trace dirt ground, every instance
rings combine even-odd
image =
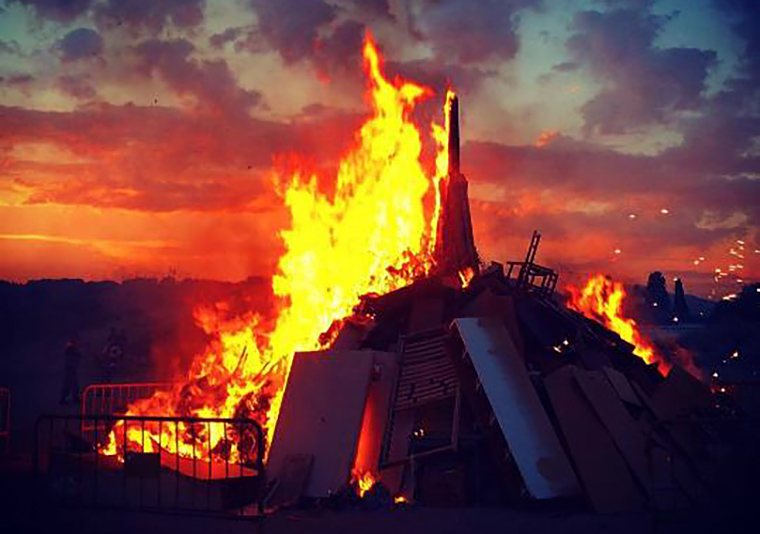
[[[259,520],[249,520],[202,516],[179,515],[66,507],[50,504],[36,491],[29,464],[24,459],[9,463],[7,458],[0,465],[0,530],[3,534],[28,533],[73,533],[142,534],[147,533],[220,534],[231,533],[302,534],[365,534],[386,533],[401,534],[454,533],[597,534],[615,533],[630,534],[649,533],[676,534],[723,533],[740,534],[758,531],[756,520],[748,510],[686,510],[677,513],[659,514],[645,513],[630,515],[597,515],[585,512],[548,510],[534,511],[497,507],[432,508],[417,506],[398,506],[391,509],[365,510],[350,509],[341,511],[320,509],[281,511]]]
[[[728,531],[726,521],[718,516],[705,515],[677,516],[657,518],[649,514],[616,516],[599,516],[575,513],[534,513],[498,508],[435,508],[411,507],[403,510],[359,511],[309,511],[279,512],[260,521],[254,521],[130,512],[47,509],[33,511],[28,517],[2,518],[2,530],[7,533],[54,532],[128,534],[157,532],[208,533],[221,534],[225,533],[312,534],[322,533],[371,534],[377,533],[412,534],[439,533],[443,534],[466,533],[585,534],[620,533],[627,534],[650,533],[716,533]],[[733,523],[730,528],[731,533],[756,532],[756,525]]]

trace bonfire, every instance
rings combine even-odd
[[[411,117],[417,103],[434,96],[432,89],[398,78],[389,81],[383,71],[383,60],[370,34],[366,36],[363,48],[363,67],[367,83],[366,100],[371,112],[338,162],[336,175],[326,177],[304,171],[305,164],[289,170],[274,167],[271,180],[291,215],[290,227],[280,232],[285,247],[271,285],[279,304],[275,321],[266,321],[255,312],[228,318],[225,305],[195,310],[195,320],[213,339],[203,352],[195,356],[188,372],[168,391],[157,391],[152,397],[131,404],[126,415],[155,415],[207,418],[251,418],[265,429],[268,444],[276,428],[279,408],[294,352],[329,348],[347,317],[362,318],[362,297],[394,291],[430,274],[435,266],[434,256],[441,197],[440,187],[448,168],[448,113],[454,93],[445,94],[443,120],[421,129]],[[119,456],[134,443],[146,452],[179,453],[180,457],[224,461],[246,461],[241,442],[252,438],[239,435],[232,426],[183,424],[157,426],[153,423],[125,428],[120,420],[111,432],[102,453]],[[423,146],[435,146],[434,165],[424,165]],[[324,181],[334,184],[330,193],[324,192]],[[473,273],[461,274],[465,285]]]

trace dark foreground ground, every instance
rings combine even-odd
[[[639,533],[740,534],[760,531],[757,511],[745,505],[736,509],[692,509],[662,514],[598,515],[577,511],[539,510],[519,510],[502,507],[479,507],[433,508],[414,506],[396,506],[391,509],[369,510],[336,510],[316,509],[281,511],[258,520],[91,509],[53,505],[35,492],[30,468],[24,460],[8,463],[7,457],[0,470],[0,531],[4,534],[27,533],[78,533],[138,534],[149,533],[217,534],[230,533],[308,534],[332,533],[361,534],[386,533],[400,534],[455,533],[501,533],[554,534]]]

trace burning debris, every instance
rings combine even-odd
[[[432,92],[411,82],[386,80],[375,44],[368,38],[363,49],[372,114],[339,164],[332,194],[323,193],[320,176],[299,170],[274,177],[292,216],[291,228],[281,234],[287,247],[272,283],[281,303],[273,321],[253,314],[229,317],[225,309],[199,310],[196,317],[215,341],[195,359],[187,376],[172,388],[131,404],[127,416],[172,415],[257,421],[266,436],[229,426],[216,427],[195,422],[129,424],[127,420],[117,421],[100,453],[126,459],[131,446],[162,457],[202,460],[211,466],[233,462],[253,470],[253,451],[266,449],[270,507],[292,506],[303,497],[330,499],[349,491],[354,497],[385,495],[382,502],[460,504],[497,495],[518,503],[525,500],[583,499],[598,512],[676,508],[688,503],[705,503],[720,491],[739,458],[713,453],[731,445],[716,429],[730,424],[703,384],[657,354],[622,313],[623,286],[598,275],[583,289],[572,289],[567,308],[554,299],[558,273],[535,262],[541,235],[535,232],[524,261],[482,266],[474,243],[466,180],[460,169],[458,99],[451,90],[446,96],[444,124],[431,123],[431,136],[436,145],[435,172],[427,172],[421,162],[423,134],[410,117],[417,102]]]
[[[624,340],[635,347],[633,352],[647,363],[656,363],[661,373],[666,374],[671,366],[656,355],[654,348],[642,338],[633,319],[624,317],[622,311],[622,304],[626,294],[622,284],[611,280],[603,275],[598,274],[591,277],[583,289],[567,286],[571,296],[568,303],[568,307],[592,319],[596,320],[617,334]]]

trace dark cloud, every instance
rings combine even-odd
[[[214,34],[209,38],[209,43],[212,48],[219,49],[223,48],[227,43],[237,41],[245,32],[251,30],[241,26],[238,27],[230,27],[221,32]]]
[[[721,202],[727,207],[734,203],[743,207],[749,199],[756,204],[756,199],[760,197],[758,186],[760,174],[760,160],[755,145],[760,135],[760,51],[760,3],[737,0],[732,0],[718,5],[730,15],[735,33],[744,43],[737,72],[725,82],[721,90],[713,96],[704,100],[699,113],[679,121],[678,126],[684,140],[681,144],[668,150],[663,154],[679,172],[705,178],[705,183],[695,180],[694,187],[702,191],[702,197],[710,196],[716,203]],[[753,226],[759,224],[755,210],[751,210]]]
[[[158,32],[170,24],[180,28],[195,27],[203,21],[203,11],[207,0],[106,0],[105,2],[96,6],[95,11],[96,18],[102,25],[111,26],[125,26],[134,31],[145,29],[154,32]]]
[[[198,108],[206,111],[236,114],[247,113],[248,109],[260,103],[261,98],[258,92],[240,88],[233,74],[224,60],[198,60],[191,57],[195,47],[185,39],[168,41],[153,39],[137,45],[135,51],[139,60],[139,69],[145,75],[158,74],[177,94],[195,96]]]
[[[350,7],[372,18],[379,18],[381,19],[396,20],[392,12],[389,0],[340,0],[337,5]]]
[[[27,73],[8,73],[0,76],[0,95],[3,91],[2,90],[6,88],[13,89],[19,91],[27,97],[31,96],[35,81],[37,81],[36,77]]]
[[[7,73],[9,74],[0,75],[0,90],[6,88],[18,90],[23,94],[30,97],[34,82],[37,80],[36,77],[28,73]]]
[[[251,30],[233,29],[214,35],[212,44],[217,47],[234,40],[237,50],[244,48],[258,53],[264,47],[274,50],[288,63],[305,60],[312,62],[321,74],[339,73],[354,77],[358,75],[362,40],[367,31],[381,27],[396,38],[395,49],[404,48],[404,42],[426,40],[432,47],[436,56],[428,61],[417,61],[406,64],[406,70],[424,72],[427,78],[437,78],[443,70],[455,71],[463,78],[466,85],[472,87],[478,83],[487,69],[477,64],[490,60],[503,61],[514,57],[518,46],[516,28],[518,13],[522,9],[540,4],[540,0],[530,0],[470,2],[466,0],[418,0],[403,22],[396,18],[389,2],[382,0],[367,2],[356,0],[329,2],[325,0],[249,0],[258,20],[257,26]]]
[[[373,20],[380,19],[393,20],[389,5],[384,1],[362,2],[348,0],[337,3],[330,3],[323,0],[250,0],[250,4],[258,18],[257,26],[244,32],[230,31],[215,36],[216,45],[236,38],[236,50],[245,49],[256,52],[266,49],[275,50],[286,63],[306,60],[311,62],[320,74],[328,76],[336,72],[356,78],[359,72],[362,43],[367,27],[362,19]]]
[[[503,61],[513,58],[516,54],[519,46],[519,40],[516,31],[519,11],[527,7],[541,4],[537,1],[519,0],[515,1],[493,0],[483,0],[476,2],[469,0],[427,0],[422,3],[421,13],[416,23],[419,29],[434,49],[438,60],[467,63],[484,61],[493,59]]]
[[[1,40],[0,38],[0,54],[5,54],[16,55],[20,54],[20,47],[17,41],[13,40],[9,41]]]
[[[0,77],[0,85],[11,86],[25,86],[35,81],[35,77],[33,75],[26,73],[17,73],[13,74],[7,74]]]
[[[544,148],[502,145],[497,143],[471,142],[462,150],[467,157],[464,163],[470,178],[477,183],[495,185],[511,192],[507,204],[520,206],[519,197],[539,199],[547,195],[558,200],[557,212],[566,212],[566,202],[572,199],[581,199],[584,205],[603,203],[617,206],[618,211],[639,206],[659,209],[664,207],[687,214],[687,222],[694,227],[706,210],[725,218],[738,211],[746,214],[748,226],[760,226],[760,181],[743,176],[741,171],[760,170],[760,160],[731,156],[705,166],[702,153],[705,147],[692,143],[657,155],[641,155],[625,154],[559,138]]]
[[[317,68],[321,71],[328,74],[335,71],[346,71],[354,74],[359,72],[358,66],[360,65],[362,50],[362,45],[366,29],[364,24],[352,20],[348,20],[339,25],[330,35],[316,42],[313,60]]]
[[[717,7],[729,15],[734,32],[743,42],[744,46],[740,59],[740,73],[728,83],[728,89],[720,97],[723,106],[731,107],[742,113],[760,114],[758,106],[760,99],[760,3],[753,0],[727,0],[719,2],[715,0]]]
[[[669,120],[674,112],[698,109],[704,102],[703,93],[707,76],[717,57],[714,51],[689,48],[659,48],[653,43],[668,18],[652,15],[647,9],[618,9],[606,12],[588,11],[577,13],[572,26],[576,33],[569,38],[567,47],[574,61],[587,67],[603,84],[602,91],[586,103],[582,109],[587,131],[598,131],[605,134],[622,133]]]
[[[57,80],[57,86],[66,94],[80,100],[89,100],[94,98],[98,95],[89,76],[87,75],[62,75]]]
[[[437,94],[445,94],[446,89],[450,87],[456,88],[457,92],[464,94],[475,94],[482,82],[488,78],[496,75],[495,71],[486,68],[474,66],[466,66],[458,63],[448,64],[437,63],[426,60],[399,62],[388,61],[387,66],[387,71],[432,88]]]
[[[69,22],[86,12],[94,2],[91,0],[12,0],[10,1],[29,6],[33,9],[38,17],[45,18],[61,22]]]
[[[276,50],[286,62],[291,63],[311,56],[315,48],[319,29],[335,20],[338,11],[336,7],[322,0],[250,0],[250,4],[258,18],[258,31],[263,37],[272,49]]]
[[[100,56],[103,50],[103,38],[98,32],[88,28],[79,28],[69,32],[59,41],[58,46],[61,53],[61,57],[62,61],[67,62],[96,57]]]
[[[563,62],[553,66],[552,69],[553,71],[564,72],[571,72],[579,69],[580,65],[575,62]]]

